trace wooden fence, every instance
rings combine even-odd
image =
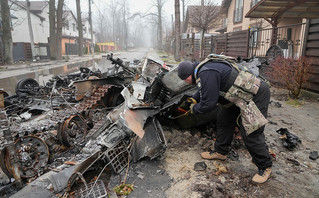
[[[243,58],[248,58],[249,46],[249,33],[250,33],[249,29],[247,30],[240,31],[229,33],[223,34],[216,36],[216,51],[215,49],[216,54],[221,54],[229,56],[237,57],[239,56]]]
[[[222,34],[215,36],[204,37],[204,57],[212,53],[220,54],[237,57],[240,56],[243,58],[248,58],[249,46],[249,30],[245,30],[241,31],[224,34]],[[191,34],[187,34],[187,38],[182,40],[182,56],[185,60],[196,61],[200,61],[200,39],[195,39],[195,33]]]
[[[195,35],[194,33],[192,34],[187,34],[187,36],[184,40],[183,38],[181,42],[182,49],[181,47],[182,56],[185,60],[192,61],[200,61],[200,46],[201,42],[200,39],[195,39]],[[208,37],[204,37],[204,57],[212,53],[215,53],[215,36],[206,36]]]
[[[187,34],[187,36],[186,38],[181,40],[181,54],[184,59],[185,60],[189,61],[193,61],[193,62],[199,59],[199,49],[196,48],[197,44],[195,47],[195,33],[191,33],[193,34]]]

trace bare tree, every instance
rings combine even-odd
[[[192,6],[190,10],[190,24],[194,27],[200,29],[201,33],[201,37],[200,56],[202,59],[204,55],[204,33],[212,27],[220,23],[220,7],[215,4],[210,0],[209,0],[206,5],[196,6]]]
[[[91,49],[91,53],[93,57],[94,55],[94,50],[93,35],[93,28],[92,19],[91,4],[91,0],[89,0],[89,21],[90,27],[91,43],[90,45]]]
[[[56,30],[56,15],[55,0],[49,0],[49,21],[50,37],[49,41],[50,49],[50,58],[51,60],[55,60],[57,57],[57,47]]]
[[[13,62],[13,50],[12,37],[10,23],[10,9],[8,4],[8,0],[1,0],[1,11],[2,25],[3,41],[4,47],[4,51],[3,55],[4,63],[8,64],[12,64]]]
[[[147,13],[142,17],[145,18],[149,21],[149,22],[154,24],[155,23],[157,27],[157,34],[156,38],[157,42],[157,47],[161,52],[163,49],[163,43],[162,45],[163,39],[163,32],[162,19],[162,15],[163,7],[166,2],[166,0],[155,0],[155,3],[153,0],[153,5],[156,9],[156,13]]]
[[[185,23],[184,25],[185,19],[185,9],[188,4],[190,1],[191,0],[184,1],[186,0],[181,0],[182,4],[182,21],[184,23],[182,23],[184,27]]]
[[[158,30],[158,45],[160,52],[163,48],[163,43],[162,45],[163,39],[163,33],[162,28],[163,30],[162,21],[162,10],[164,5],[166,1],[167,0],[156,0],[156,5],[155,5],[157,9],[158,23],[157,22]]]
[[[60,60],[62,59],[62,32],[63,20],[62,18],[63,14],[63,10],[64,0],[58,0],[57,15],[57,26],[56,35],[57,53],[57,59]]]
[[[78,54],[79,56],[83,56],[83,31],[82,22],[81,13],[80,0],[76,0],[77,15],[78,31],[79,35],[78,40],[79,49],[78,47]]]
[[[181,38],[181,34],[180,21],[180,7],[179,0],[175,0],[175,30],[175,59],[176,61],[180,61],[181,57],[180,56]]]
[[[127,45],[128,29],[127,17],[128,9],[127,4],[127,0],[122,0],[121,4],[120,4],[122,12],[122,18],[121,16],[122,20],[121,22],[122,28],[122,45],[125,50],[127,49]]]

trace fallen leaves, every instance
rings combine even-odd
[[[131,184],[122,184],[118,186],[116,186],[113,188],[113,192],[114,190],[118,196],[127,195],[128,195],[134,190],[133,186],[135,185]]]
[[[217,171],[214,173],[212,174],[217,175],[219,175],[223,173],[227,173],[228,171],[226,167],[217,163],[218,162],[214,162],[213,164],[215,167]]]

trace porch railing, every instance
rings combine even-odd
[[[300,57],[302,53],[305,34],[306,23],[297,24],[279,27],[274,28],[258,29],[251,29],[250,33],[249,46],[249,56],[251,57],[255,56],[260,57],[266,57],[273,56],[279,54],[287,58],[296,58]]]

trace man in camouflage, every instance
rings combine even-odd
[[[207,59],[199,64],[193,63],[186,61],[181,62],[178,66],[178,76],[183,80],[189,84],[197,83],[198,91],[188,101],[191,103],[190,108],[193,114],[198,114],[205,113],[212,110],[218,105],[220,106],[217,118],[217,128],[216,141],[214,147],[214,151],[201,153],[201,157],[205,159],[220,160],[226,160],[237,124],[247,149],[252,157],[252,160],[258,168],[258,173],[252,178],[252,182],[260,184],[267,181],[271,173],[272,160],[265,142],[265,137],[263,132],[265,127],[269,101],[270,99],[270,91],[268,85],[262,80],[245,71],[239,69],[233,64],[226,60]]]

